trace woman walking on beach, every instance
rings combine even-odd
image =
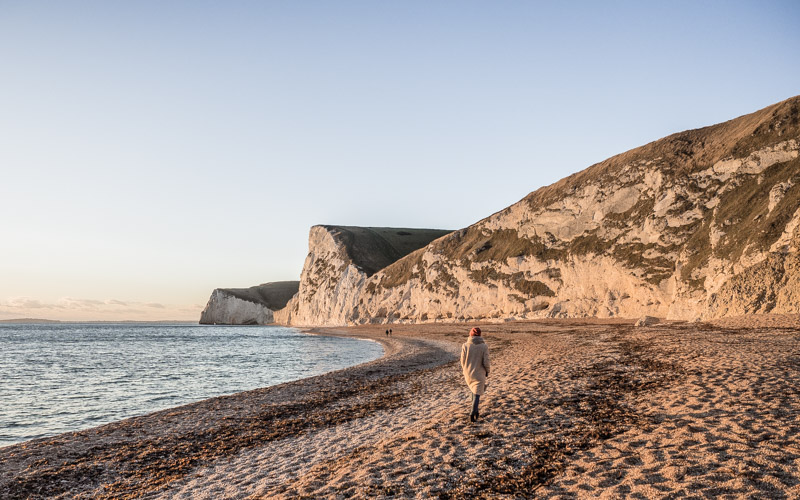
[[[488,350],[488,346],[481,337],[481,330],[477,327],[471,328],[469,339],[462,346],[460,361],[463,374],[472,395],[472,409],[470,415],[470,421],[475,422],[479,418],[478,405],[479,407],[480,396],[484,394],[487,384],[486,379],[489,374],[490,364]]]

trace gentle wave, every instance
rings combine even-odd
[[[1,324],[0,330],[0,446],[94,426],[211,397],[274,385],[320,374],[376,359],[383,354],[382,346],[374,342],[345,338],[307,335],[291,328],[269,326],[249,327],[182,325],[80,324]]]

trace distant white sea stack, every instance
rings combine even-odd
[[[273,311],[284,307],[288,301],[298,290],[299,282],[295,281],[282,282],[268,283],[245,289],[229,289],[219,288],[214,290],[205,308],[201,314],[200,324],[245,325],[262,325],[274,323]]]

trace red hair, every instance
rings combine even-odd
[[[480,336],[481,334],[481,330],[479,327],[475,327],[470,330],[470,336]]]

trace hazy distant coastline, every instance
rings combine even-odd
[[[53,320],[30,318],[21,318],[19,319],[8,319],[0,320],[0,323],[26,324],[31,324],[54,323],[63,323],[59,320]]]
[[[17,319],[4,319],[0,320],[0,324],[47,324],[51,323],[66,324],[84,324],[88,323],[95,324],[129,324],[133,323],[138,324],[189,324],[193,325],[197,323],[193,321],[169,320],[152,321],[142,320],[102,320],[80,321],[53,320],[34,318],[21,318]]]

